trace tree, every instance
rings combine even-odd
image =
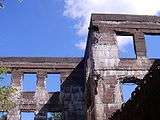
[[[11,99],[11,95],[17,90],[11,86],[6,86],[2,84],[2,81],[6,80],[4,79],[4,75],[6,75],[8,70],[10,70],[4,67],[0,67],[0,110],[5,111],[5,112],[8,111],[15,106],[15,104]],[[5,120],[6,118],[6,114],[2,114],[0,118],[0,120]]]
[[[0,8],[3,8],[3,0],[0,0]]]
[[[4,1],[6,0],[0,0],[0,9],[3,8],[4,8]],[[16,0],[21,3],[23,0]]]

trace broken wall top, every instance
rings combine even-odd
[[[93,21],[118,21],[116,22],[120,21],[118,22],[123,21],[138,22],[147,22],[160,23],[160,17],[156,16],[142,15],[134,15],[120,14],[92,14],[91,19]]]
[[[123,36],[133,36],[134,46],[135,51],[137,59],[138,58],[147,58],[146,51],[145,35],[160,35],[160,17],[156,16],[140,15],[136,15],[118,14],[92,14],[91,16],[91,20],[89,29],[89,33],[87,47],[87,52],[91,46],[96,43],[105,44],[116,44],[116,38],[114,38],[114,36],[118,35]],[[108,35],[106,36],[111,35],[113,36],[113,39],[104,39],[104,37],[102,37],[102,33],[104,33],[103,36]],[[93,35],[95,32],[96,34],[95,38],[92,37],[95,35]],[[98,38],[96,37],[99,36]]]
[[[103,28],[116,28],[114,29],[115,31],[119,28],[123,29],[125,30],[123,31],[129,31],[125,29],[133,29],[129,32],[135,32],[139,30],[142,31],[147,34],[159,34],[160,32],[160,17],[156,16],[137,15],[133,15],[119,14],[92,14],[91,19],[91,26],[90,26],[92,29],[92,26],[99,26],[99,30],[100,32],[104,32],[107,30]],[[135,29],[137,30],[132,30]]]

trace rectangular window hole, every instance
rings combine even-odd
[[[0,86],[6,86],[6,87],[11,85],[11,74],[7,73],[8,74],[3,74],[0,79],[1,79],[0,82]]]
[[[62,120],[62,113],[60,112],[48,112],[47,115],[47,120]]]
[[[136,58],[136,55],[134,47],[134,43],[133,36],[125,36],[117,35],[118,50],[119,59],[120,58]]]
[[[145,42],[146,46],[147,56],[149,58],[160,58],[160,51],[159,53],[160,47],[160,35],[145,35]]]
[[[61,86],[60,78],[60,74],[47,74],[46,87],[47,91],[50,92],[56,92],[60,91],[60,84]]]
[[[131,94],[135,89],[137,86],[135,83],[125,83],[121,84],[122,97],[124,102],[127,102],[131,96]]]
[[[1,111],[0,112],[0,120],[7,120],[7,112]]]
[[[20,114],[21,118],[21,120],[34,120],[35,115],[34,112],[21,112],[21,116]]]
[[[37,78],[36,74],[24,74],[23,77],[22,85],[23,91],[27,91],[25,92],[30,91],[35,91],[36,89],[36,82]]]

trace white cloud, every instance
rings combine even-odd
[[[120,51],[121,49],[122,52],[126,52],[127,50],[126,51],[126,46],[130,44],[133,45],[133,37],[131,36],[117,36],[117,43]]]
[[[160,11],[159,12],[158,10],[157,15],[160,16]]]
[[[80,43],[75,44],[76,47],[80,49],[85,50],[86,46],[86,42],[82,41],[78,42]]]
[[[90,18],[91,13],[106,13],[131,14],[151,15],[157,14],[160,9],[159,7],[160,1],[160,0],[64,0],[65,4],[64,8],[64,15],[74,20],[76,20],[79,22],[75,25],[76,27],[77,33],[82,37],[86,37],[88,32],[88,29]]]

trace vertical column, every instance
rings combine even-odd
[[[96,91],[94,99],[96,100],[94,100],[95,102],[95,120],[105,120],[106,116],[105,110],[103,109],[105,109],[105,105],[103,101],[104,94],[105,90],[105,84],[104,84],[102,79],[97,77],[96,81],[95,81],[96,85],[95,88],[96,86],[95,91]],[[95,80],[95,79],[94,77],[93,80]]]
[[[36,107],[36,115],[35,119],[38,120],[46,120],[47,118],[46,119],[47,115],[46,108],[44,108],[44,106],[47,102],[49,97],[47,90],[45,89],[46,83],[46,79],[47,73],[43,71],[39,71],[38,73],[37,71],[37,78],[36,91],[35,95]]]
[[[71,95],[72,89],[72,85],[67,83],[66,81],[70,79],[69,77],[72,72],[73,71],[66,71],[61,73],[62,87],[61,85],[62,89],[61,94],[62,95],[63,109],[63,116],[64,120],[69,120],[69,119],[73,120],[71,119],[77,119],[72,117],[74,117],[73,111],[72,108],[73,110],[72,101],[72,93]]]
[[[95,88],[97,92],[96,91],[95,98],[95,110],[96,120],[108,120],[108,119],[112,114],[114,112],[121,107],[123,101],[122,100],[122,95],[119,81],[116,79],[116,75],[113,74],[108,71],[101,71],[98,76],[100,76],[101,77],[97,77],[96,84],[97,84],[96,88]],[[93,78],[94,80],[96,79],[94,78]]]
[[[106,98],[109,100],[107,101],[106,102],[107,105],[105,107],[106,119],[108,120],[109,116],[110,118],[113,113],[114,112],[118,109],[120,109],[123,102],[122,97],[122,93],[120,83],[117,79],[116,75],[113,74],[109,76],[106,76],[105,83],[107,87],[106,91],[103,91],[106,93],[104,99]]]
[[[93,76],[97,76],[96,82],[97,80],[97,85],[96,89],[97,91],[95,95],[95,119],[98,120],[107,120],[114,111],[119,108],[120,105],[118,104],[122,103],[122,99],[120,94],[121,94],[117,79],[116,78],[116,73],[112,72],[109,71],[117,68],[120,60],[119,61],[118,54],[118,48],[116,38],[116,33],[112,30],[110,29],[106,30],[106,28],[102,28],[105,26],[100,26],[99,31],[93,31],[92,36],[92,42],[93,40],[91,47],[91,56],[94,67]],[[95,80],[95,78],[91,78],[94,80]]]
[[[19,108],[21,96],[21,88],[22,76],[22,72],[18,70],[13,70],[12,73],[12,87],[16,89],[16,91],[13,95],[12,97],[12,101],[15,103],[15,107],[11,109],[8,113],[7,118],[9,120],[20,120],[20,109]]]
[[[83,82],[84,78],[83,77],[83,73],[82,73],[80,68],[76,68],[72,71],[69,71],[61,74],[63,80],[64,80],[62,84],[62,89],[61,93],[63,97],[62,98],[63,104],[63,108],[64,120],[84,120],[84,101],[83,86],[84,88]]]
[[[144,33],[140,32],[136,32],[134,35],[135,51],[136,51],[137,58],[145,58],[146,56],[146,50],[144,37]]]
[[[93,43],[92,41],[91,52],[91,56],[93,59],[93,63],[95,64],[93,64],[96,70],[101,69],[109,68],[113,68],[117,66],[118,66],[119,59],[118,58],[118,48],[116,38],[116,33],[114,31],[110,30],[104,32],[100,32],[94,31],[92,34],[92,39]]]

